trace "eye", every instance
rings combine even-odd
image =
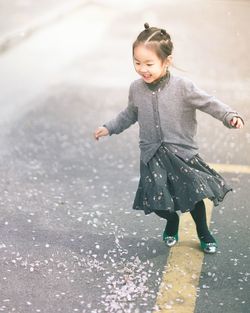
[[[149,63],[151,64],[147,64],[147,66],[150,66],[148,67],[155,65],[153,64]]]

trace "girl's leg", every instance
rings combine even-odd
[[[162,218],[166,219],[167,221],[167,222],[166,226],[165,231],[168,235],[169,236],[173,236],[177,234],[179,225],[179,217],[177,213],[175,212],[171,212],[163,210],[158,210],[160,211],[155,211],[156,214]]]
[[[206,212],[205,205],[203,200],[202,200],[197,203],[196,203],[195,207],[190,213],[196,225],[197,233],[199,238],[206,243],[214,243],[215,241],[208,228],[206,216]]]

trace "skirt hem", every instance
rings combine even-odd
[[[142,211],[144,211],[145,215],[150,215],[148,214],[154,213],[157,211],[163,211],[176,212],[180,211],[182,213],[186,213],[192,211],[197,203],[206,199],[208,199],[212,202],[213,202],[214,207],[218,206],[223,201],[225,197],[228,192],[233,191],[232,187],[231,189],[229,189],[225,192],[224,196],[219,199],[215,198],[202,197],[201,199],[197,199],[192,205],[192,207],[191,209],[183,210],[180,209],[176,210],[165,209],[163,210],[161,209],[157,210],[150,210],[146,211],[145,209],[136,207],[133,207],[133,210]]]
[[[182,213],[192,211],[197,203],[202,200],[207,199],[213,202],[214,206],[218,206],[224,199],[227,193],[233,190],[218,173],[207,165],[198,154],[188,161],[184,160],[170,151],[163,144],[147,165],[141,163],[140,173],[141,175],[138,187],[133,205],[133,209],[138,210],[142,210],[146,215],[159,210],[172,212],[181,211]]]

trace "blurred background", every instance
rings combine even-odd
[[[0,0],[0,127],[1,207],[0,250],[2,286],[0,298],[0,310],[4,312],[115,312],[148,313],[152,311],[168,252],[162,247],[161,234],[164,222],[154,217],[132,212],[131,206],[138,181],[139,171],[138,126],[134,126],[123,134],[95,142],[93,136],[94,129],[113,117],[127,105],[128,89],[131,82],[138,78],[133,68],[131,46],[145,23],[166,29],[171,35],[174,46],[174,73],[191,79],[201,88],[214,95],[240,113],[246,122],[243,130],[229,130],[218,121],[203,113],[198,114],[199,126],[197,135],[201,154],[207,162],[222,164],[250,165],[250,130],[249,126],[250,72],[249,56],[250,44],[250,2],[241,0],[130,0],[126,1],[104,0],[61,1]],[[242,278],[243,273],[250,272],[246,262],[249,251],[248,193],[249,177],[243,173],[225,173],[226,178],[236,190],[214,214],[213,232],[226,244],[222,247],[223,258],[219,255],[216,263],[207,260],[205,272],[214,271],[220,278],[220,285],[205,275],[203,285],[211,284],[211,289],[201,293],[195,313],[205,312],[203,306],[210,312],[246,312],[247,295],[246,280]],[[121,275],[126,274],[125,267],[137,273],[132,279],[134,289],[122,289]],[[233,276],[229,287],[226,276]],[[236,271],[234,259],[240,260]],[[41,279],[41,287],[37,288],[37,279]],[[231,245],[227,246],[229,233]],[[227,219],[223,214],[226,206]]]
[[[79,87],[79,90],[101,89],[110,87],[114,90],[121,89],[127,90],[132,80],[137,78],[133,68],[131,54],[131,44],[142,29],[144,22],[164,28],[171,34],[174,44],[174,63],[179,70],[173,69],[176,74],[190,77],[202,88],[218,97],[246,116],[248,112],[249,86],[249,62],[247,56],[249,45],[249,29],[248,25],[249,1],[191,1],[129,1],[123,4],[117,1],[52,1],[34,2],[28,1],[0,2],[1,16],[0,26],[1,76],[1,117],[3,121],[16,117],[35,105],[48,91],[48,87],[58,87],[63,83]],[[220,128],[220,137],[224,135],[223,143],[233,149],[231,139],[240,138],[236,142],[244,148],[249,144],[249,132],[245,130],[238,134]],[[216,158],[218,146],[216,140],[220,140],[216,135],[208,145],[213,148],[213,154],[208,157]],[[126,104],[126,99],[121,96],[115,113]],[[209,120],[209,129],[215,132],[217,121]],[[223,162],[232,162],[231,151]],[[201,132],[200,139],[205,146],[207,140]],[[248,163],[248,157],[246,153],[241,162]],[[221,161],[219,157],[212,161]],[[106,104],[104,111],[109,110]],[[208,127],[204,121],[204,129]]]

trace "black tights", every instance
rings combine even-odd
[[[199,238],[206,242],[213,242],[215,241],[211,234],[210,234],[207,223],[205,205],[203,200],[202,200],[197,203],[196,203],[195,207],[190,213],[196,225],[196,227],[197,233]],[[171,236],[175,235],[178,231],[179,223],[179,217],[177,213],[176,212],[172,212],[161,210],[157,211],[155,211],[156,214],[161,217],[167,220],[167,224],[165,230],[167,234]]]

